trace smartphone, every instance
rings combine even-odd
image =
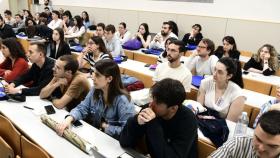
[[[55,112],[55,110],[52,105],[51,105],[44,106],[45,109],[48,115],[56,113]]]
[[[148,67],[152,64],[145,64],[144,67]]]
[[[73,122],[73,126],[75,127],[79,127],[83,125],[79,120],[75,120],[77,121]]]
[[[126,152],[121,155],[117,157],[119,158],[134,158],[134,157]]]
[[[243,74],[248,74],[250,72],[248,71],[243,71]]]

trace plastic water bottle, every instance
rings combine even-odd
[[[247,112],[242,112],[242,114],[239,118],[237,123],[235,127],[234,136],[245,136],[247,133],[247,128],[249,121],[249,119],[247,115]]]

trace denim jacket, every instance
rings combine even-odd
[[[118,138],[128,118],[134,115],[135,113],[134,105],[130,102],[129,101],[125,95],[121,95],[117,96],[113,102],[113,105],[109,105],[106,109],[103,102],[102,96],[100,95],[98,100],[97,100],[93,98],[94,88],[92,88],[83,101],[75,108],[71,110],[70,114],[74,119],[75,120],[80,120],[85,118],[89,116],[92,120],[92,125],[98,129],[101,125],[101,121],[103,121],[107,122],[109,126],[105,129],[105,133],[116,138]]]

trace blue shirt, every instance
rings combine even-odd
[[[92,88],[83,101],[75,108],[71,110],[70,114],[74,119],[75,120],[80,120],[85,118],[89,116],[92,120],[92,125],[95,127],[99,128],[101,124],[101,121],[105,121],[107,122],[109,126],[105,129],[105,133],[116,138],[118,138],[123,128],[126,123],[127,119],[135,114],[134,106],[128,99],[125,95],[121,95],[117,96],[116,97],[113,102],[113,105],[109,105],[105,108],[103,100],[101,95],[100,95],[98,100],[94,99],[93,94],[95,89],[93,88]]]

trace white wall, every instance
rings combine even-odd
[[[0,0],[0,7],[1,5],[0,9],[0,13],[3,17],[4,16],[4,12],[5,10],[10,8],[9,5],[9,1],[7,0]]]
[[[280,23],[280,16],[279,12],[280,2],[279,0],[214,0],[214,3],[204,3],[182,2],[154,1],[150,0],[78,0],[52,0],[53,5],[66,5],[73,6],[92,7],[99,8],[122,9],[129,10],[146,11],[181,14],[208,16],[228,18],[241,19],[261,21],[272,22]]]

